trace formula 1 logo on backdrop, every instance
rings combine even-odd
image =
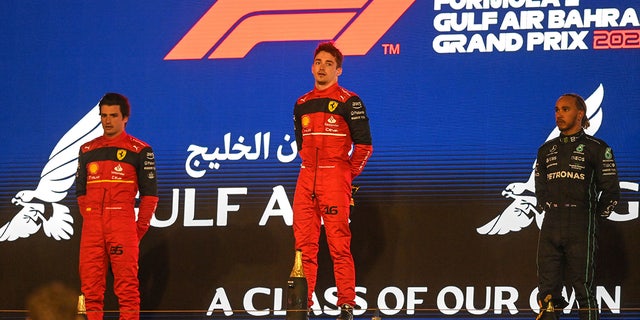
[[[502,196],[513,199],[512,203],[496,217],[486,224],[476,229],[479,234],[490,235],[502,235],[511,232],[517,232],[527,227],[535,220],[537,227],[540,228],[544,217],[544,212],[539,212],[536,208],[537,201],[535,195],[535,172],[532,171],[527,182],[514,182],[508,185],[502,192]],[[601,106],[604,96],[604,89],[601,83],[593,94],[585,100],[587,107],[587,115],[591,125],[585,132],[590,135],[595,135],[602,123],[603,113]],[[614,212],[608,219],[615,221],[628,221],[638,218],[639,214],[639,203],[629,201],[627,209],[628,213],[622,214]],[[620,186],[622,190],[639,191],[639,183],[621,181]],[[558,136],[560,132],[557,126],[549,135],[546,140],[546,142]],[[535,169],[535,160],[533,166]]]
[[[99,106],[96,105],[58,141],[42,171],[39,182],[35,190],[24,190],[17,192],[11,201],[19,210],[12,219],[0,228],[0,241],[13,241],[20,238],[26,238],[36,233],[42,228],[46,236],[59,240],[69,240],[73,233],[73,218],[68,207],[58,203],[66,197],[68,190],[75,181],[78,154],[80,146],[102,134],[102,129],[100,125]]]
[[[209,9],[170,51],[163,59],[168,60],[184,60],[203,59],[206,55],[209,59],[244,58],[258,43],[267,42],[326,40],[334,40],[344,55],[365,55],[416,0],[329,0],[320,2],[316,1],[262,0],[218,0]]]

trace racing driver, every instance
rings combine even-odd
[[[539,302],[544,309],[551,303],[556,314],[568,304],[561,295],[563,284],[574,289],[578,303],[580,320],[597,320],[599,316],[594,281],[595,264],[599,218],[607,218],[613,211],[619,200],[620,190],[616,166],[612,150],[606,143],[585,133],[584,129],[588,128],[589,124],[586,113],[586,102],[577,94],[563,94],[557,101],[555,107],[555,116],[560,135],[542,145],[538,151],[535,172],[535,189],[538,210],[544,210],[545,214],[539,235],[538,250],[538,274]],[[544,310],[539,317],[543,317]]]
[[[110,264],[114,279],[114,291],[119,300],[120,319],[139,319],[140,302],[138,272],[139,242],[148,229],[158,201],[155,160],[152,148],[147,144],[125,133],[125,127],[129,119],[130,107],[127,97],[116,93],[106,93],[99,102],[101,123],[104,132],[102,136],[82,145],[79,153],[76,191],[79,208],[83,219],[83,223],[80,247],[79,267],[82,292],[85,296],[86,312],[88,320],[103,319],[103,306],[106,277]],[[138,190],[140,194],[139,211],[137,219],[134,209]]]
[[[297,145],[302,162],[297,182],[293,205],[293,229],[296,248],[302,250],[304,271],[308,285],[308,306],[313,306],[312,296],[316,282],[318,265],[317,260],[321,223],[324,222],[328,246],[332,261],[337,290],[337,304],[341,310],[339,319],[352,320],[355,303],[355,267],[350,248],[351,236],[349,221],[352,180],[361,173],[373,150],[368,117],[363,103],[359,96],[338,85],[338,77],[342,72],[343,54],[330,42],[320,43],[315,52],[311,70],[315,80],[315,88],[298,99],[294,107],[294,124]]]

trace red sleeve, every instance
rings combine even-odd
[[[156,209],[159,197],[155,196],[142,196],[140,202],[138,216],[137,224],[138,234],[138,239],[141,239],[148,229],[150,225],[150,220]]]
[[[360,144],[355,144],[354,149],[351,156],[351,175],[353,180],[356,177],[361,173],[365,166],[372,153],[373,149],[372,145]]]

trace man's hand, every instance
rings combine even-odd
[[[148,230],[150,226],[149,223],[144,223],[138,222],[137,225],[137,233],[138,241],[140,241],[141,240]]]
[[[542,203],[538,203],[536,206],[536,210],[540,213],[545,212],[546,210],[551,208],[552,204],[551,202],[547,202],[543,204]]]
[[[600,214],[600,216],[604,218],[608,218],[614,210],[618,202],[616,201],[610,201],[609,203]]]
[[[351,184],[351,193],[350,202],[350,206],[355,206],[354,196],[357,191],[359,190],[360,186]]]

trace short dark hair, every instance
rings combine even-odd
[[[333,42],[324,42],[319,44],[314,53],[314,58],[316,57],[318,53],[322,51],[326,52],[330,54],[335,58],[337,66],[337,68],[342,68],[343,59],[343,55],[340,50],[336,47],[335,46]]]
[[[117,93],[110,92],[112,93],[107,93],[103,96],[99,102],[99,106],[101,107],[104,105],[116,105],[120,106],[120,110],[123,118],[129,117],[130,113],[130,105],[128,99],[124,95]]]
[[[579,95],[574,93],[566,93],[561,96],[562,97],[572,97],[575,99],[575,103],[578,110],[582,110],[585,114],[581,121],[581,127],[585,129],[587,129],[590,125],[589,120],[587,114],[587,108],[585,100]]]

